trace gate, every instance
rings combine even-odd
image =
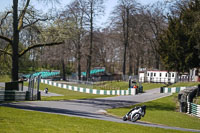
[[[41,77],[41,75],[36,76],[30,75],[29,79],[28,82],[29,80],[28,89],[28,100],[40,100],[41,99],[40,94],[39,88]]]

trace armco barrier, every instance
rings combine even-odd
[[[160,89],[160,93],[178,93],[183,90],[187,88],[185,87],[173,87],[169,88],[165,87],[161,87]]]
[[[61,88],[67,89],[70,90],[79,92],[92,94],[105,95],[136,95],[136,89],[134,88],[130,88],[127,90],[102,90],[92,89],[79,87],[68,85],[55,82],[47,80],[41,79],[41,83],[42,83],[54,86]]]
[[[10,91],[0,91],[0,101],[25,101],[26,99],[26,92],[20,91],[14,91],[8,90]]]
[[[187,113],[195,116],[200,117],[200,105],[199,105],[192,103],[188,102],[187,111]]]

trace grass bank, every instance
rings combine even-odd
[[[157,83],[159,84],[155,83],[144,83],[142,84],[144,92],[146,90],[154,89],[155,88],[159,88],[165,86],[165,84],[163,84]]]
[[[198,86],[196,85],[200,84],[200,82],[180,82],[176,83],[172,85],[168,86],[169,87],[185,87]]]
[[[88,88],[102,90],[127,90],[129,86],[129,83],[124,81],[105,81],[103,82],[98,82],[93,85],[77,84],[68,84],[70,85],[79,87]],[[147,90],[157,88],[159,88],[166,85],[164,84],[148,83],[142,83],[143,89],[143,90]]]
[[[128,82],[122,81],[103,81],[99,82],[95,82],[95,83],[90,85],[84,84],[79,84],[65,83],[69,85],[85,88],[88,88],[102,90],[127,90],[129,85]]]
[[[147,107],[147,112],[144,118],[140,119],[143,121],[160,124],[171,126],[186,128],[196,129],[200,129],[200,119],[176,111],[179,110],[176,108],[177,102],[177,94],[174,94],[174,95],[160,99],[149,102],[147,102],[142,104],[138,104],[139,107],[139,105],[143,105],[145,104]],[[107,111],[111,114],[121,117],[125,115],[133,106],[132,107],[124,108],[108,109]]]
[[[65,116],[61,115],[51,114],[44,113],[31,111],[26,111],[12,108],[2,107],[0,105],[0,131],[3,133],[28,133],[26,132],[33,133],[86,133],[187,133],[185,132],[177,131],[173,130],[169,130],[157,128],[147,127],[140,126],[128,124],[124,124],[99,120],[89,119],[74,117]]]
[[[90,99],[94,98],[107,97],[111,97],[113,96],[105,95],[100,95],[90,94],[78,92],[73,91],[57,87],[41,83],[40,86],[40,90],[42,90],[42,91],[46,88],[48,88],[49,92],[55,93],[63,95],[64,96],[58,96],[46,97],[42,97],[43,102],[44,101],[59,100],[65,100],[82,99]],[[144,86],[144,90],[152,89],[155,88],[159,88],[157,87],[162,86],[162,84],[149,84],[145,83]],[[24,82],[24,85],[28,86],[28,82]]]
[[[60,96],[46,97],[42,97],[42,100],[46,101],[53,100],[65,100],[80,99],[89,99],[103,97],[109,97],[107,96],[102,95],[98,95],[83,93],[72,91],[66,89],[60,88],[57,87],[44,84],[41,83],[40,86],[40,90],[45,90],[43,89],[48,88],[49,92],[55,93],[63,95],[64,96]],[[27,86],[27,83],[26,84]]]
[[[71,85],[85,88],[89,88],[103,90],[117,90],[115,89],[127,90],[129,86],[129,83],[125,81],[105,81],[103,82],[98,82],[93,85],[76,84],[69,84]],[[143,87],[143,91],[148,90],[156,88],[159,88],[167,85],[163,84],[164,83],[143,83],[141,84]],[[197,86],[200,82],[180,82],[169,86],[167,87],[184,87]]]
[[[10,76],[8,75],[0,75],[0,82],[10,82],[11,80]]]

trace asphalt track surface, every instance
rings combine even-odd
[[[161,125],[143,122],[141,121],[133,122],[135,123],[128,121],[124,121],[120,118],[111,116],[107,114],[105,110],[110,108],[127,107],[135,104],[153,100],[163,97],[169,96],[171,94],[164,94],[159,93],[159,88],[155,89],[153,89],[141,94],[133,96],[120,96],[104,98],[91,99],[81,100],[59,101],[32,101],[24,102],[6,103],[0,104],[0,106],[3,106],[16,108],[26,110],[38,111],[48,113],[64,115],[78,117],[93,119],[103,120],[121,123],[133,124],[138,125],[150,127],[155,127],[159,128],[177,130],[181,131],[200,132],[200,130],[182,128],[176,127],[172,127]]]

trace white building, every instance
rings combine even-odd
[[[177,72],[160,71],[153,71],[149,70],[151,71],[146,70],[148,71],[143,71],[139,72],[139,82],[146,82],[161,83],[174,83],[178,81],[178,76]]]

